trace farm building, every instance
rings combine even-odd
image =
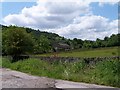
[[[54,48],[54,50],[55,52],[60,51],[66,51],[70,50],[70,46],[68,44],[62,43],[55,43],[52,45]]]

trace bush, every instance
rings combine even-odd
[[[34,40],[33,40],[31,35],[26,32],[25,29],[18,27],[20,28],[13,26],[9,27],[6,31],[3,32],[3,50],[6,54],[7,52],[7,55],[11,55],[13,58],[13,62],[18,60],[20,58],[16,58],[19,57],[21,55],[27,54],[33,50],[34,42]]]

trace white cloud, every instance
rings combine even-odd
[[[39,29],[44,31],[53,32],[66,37],[69,38],[75,38],[75,37],[83,39],[87,39],[96,40],[94,39],[99,38],[103,39],[105,35],[106,36],[109,36],[114,33],[114,34],[118,33],[118,20],[115,20],[111,21],[107,18],[101,16],[97,16],[92,14],[90,4],[93,1],[89,0],[80,0],[76,2],[67,2],[58,2],[59,0],[55,2],[54,1],[50,2],[47,2],[47,0],[39,0],[36,6],[33,6],[29,8],[26,8],[26,7],[19,12],[19,14],[10,14],[3,19],[6,24],[8,25],[13,24],[21,26],[26,26],[34,28],[39,28]],[[103,0],[99,1],[101,3],[102,1]],[[118,0],[114,0],[116,1]]]
[[[117,34],[118,32],[118,20],[115,20],[111,21],[107,18],[105,18],[100,16],[90,15],[92,16],[87,16],[79,17],[75,19],[73,24],[71,24],[66,27],[59,29],[55,30],[57,29],[47,30],[50,31],[51,31],[59,34],[63,36],[66,36],[68,38],[73,38],[78,37],[76,38],[86,39],[95,40],[97,38],[103,39],[105,36],[109,36],[113,34]]]
[[[113,5],[119,2],[119,0],[73,0],[75,1],[71,0],[38,0],[37,2],[39,3],[44,2],[48,2],[46,1],[53,2],[84,2],[85,4],[89,4],[93,2],[98,2],[100,6],[104,6],[102,5],[107,4]]]
[[[36,27],[39,28],[55,28],[63,26],[68,24],[72,22],[74,18],[78,16],[83,14],[87,14],[90,13],[89,6],[89,5],[79,2],[65,2],[67,3],[59,2],[41,2],[40,4],[40,2],[35,6],[31,6],[33,7],[27,8],[26,7],[19,13],[21,14],[15,14],[9,15],[4,18],[4,22],[7,24],[11,24],[13,23],[20,26],[26,25],[24,26],[31,26],[31,25]]]
[[[39,0],[0,0],[0,2],[37,2]]]
[[[4,0],[0,0],[0,2],[4,2]]]
[[[119,2],[119,0],[73,0],[75,1],[71,0],[36,0],[39,2],[44,2],[48,1],[53,2],[81,2],[79,1],[84,2],[88,2],[86,3],[91,2]]]

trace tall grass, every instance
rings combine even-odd
[[[120,87],[120,61],[118,60],[108,60],[99,62],[93,65],[90,65],[84,62],[84,60],[83,60],[76,62],[70,62],[72,63],[64,62],[64,63],[59,61],[51,62],[53,63],[49,62],[35,59],[29,59],[23,60],[13,63],[10,62],[9,59],[3,58],[2,62],[3,67],[10,68],[14,70],[16,70],[27,73],[34,75],[50,77],[51,78],[61,79],[73,81],[80,82],[85,82],[99,84],[107,85],[109,86]]]

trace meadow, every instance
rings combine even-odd
[[[21,60],[13,63],[12,64],[8,58],[2,58],[2,67],[8,68],[19,71],[30,74],[34,75],[47,77],[51,78],[67,80],[78,82],[82,82],[98,84],[103,85],[118,87],[120,87],[120,61],[118,60],[106,60],[99,62],[95,63],[97,64],[92,65],[85,63],[84,59],[77,62],[70,62],[72,63],[64,62],[58,62],[60,61],[51,62],[51,63],[46,61],[34,59],[29,59]]]
[[[89,49],[82,49],[69,51],[63,52],[57,52],[57,56],[62,57],[105,57],[114,56],[118,56],[118,48],[120,47],[105,47],[107,48],[103,48]],[[45,54],[40,54],[37,56],[51,56],[54,54],[52,53],[49,53]]]

